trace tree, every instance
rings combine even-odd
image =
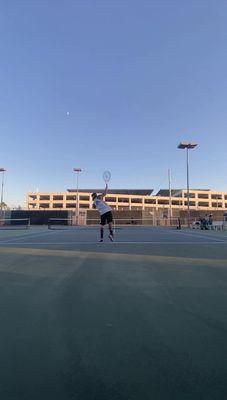
[[[8,208],[6,203],[4,201],[0,203],[0,209],[2,210],[6,210]]]

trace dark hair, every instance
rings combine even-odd
[[[93,199],[97,197],[97,193],[93,192],[92,195],[92,197]]]

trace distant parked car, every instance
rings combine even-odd
[[[195,220],[197,221],[193,221],[191,225],[192,229],[200,229],[201,227],[201,221]]]

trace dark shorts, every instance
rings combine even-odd
[[[100,225],[105,225],[107,223],[111,223],[113,220],[112,213],[113,212],[109,211],[105,213],[100,216],[101,220],[100,221]]]

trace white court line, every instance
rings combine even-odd
[[[20,242],[22,243],[14,242],[0,243],[0,248],[2,244],[3,245],[23,245],[21,246],[27,245],[31,246],[36,245],[48,246],[69,245],[67,246],[76,245],[97,245],[101,247],[104,245],[107,245],[114,246],[114,244],[149,244],[173,245],[178,245],[176,246],[183,245],[215,245],[217,244],[222,245],[227,244],[227,241],[200,242],[196,241],[196,242],[174,242],[152,241],[148,241],[144,242],[140,241],[141,242],[135,241],[107,242],[100,243],[98,242],[92,242],[86,241],[88,242],[58,242],[54,243],[36,242],[35,243],[31,242]]]
[[[173,231],[175,232],[171,232],[178,235],[192,236],[195,238],[195,236],[200,237],[204,239],[204,235],[199,233],[192,233],[181,231]],[[220,238],[216,236],[206,236],[205,238],[209,240],[214,240],[222,242],[224,242],[222,241],[227,242],[223,239],[221,238],[226,238],[227,240],[227,236],[222,236],[224,237]],[[208,244],[208,241],[207,242]]]
[[[49,234],[49,232],[47,231],[43,231],[41,232],[29,233],[22,235],[18,237],[4,239],[0,238],[0,244],[2,243],[6,243],[11,242],[11,240],[17,241],[27,237],[32,238],[40,236],[44,236]]]
[[[225,235],[220,238],[217,236],[205,236],[205,234],[199,233],[198,234],[196,230],[193,232],[186,232],[182,230],[171,230],[165,231],[169,228],[159,227],[158,226],[158,231],[155,231],[156,227],[152,227],[153,228],[152,230],[152,234],[155,233],[155,235],[164,235],[166,234],[170,236],[173,234],[180,235],[187,235],[191,237],[191,236],[195,238],[195,236],[200,237],[207,240],[208,243],[210,240],[214,240],[222,242],[223,240],[227,239],[227,235],[226,237]],[[64,235],[65,233],[74,234],[78,234],[80,233],[78,229],[79,228],[72,230],[70,229],[64,230]],[[133,232],[133,229],[137,229],[137,228],[141,229],[143,228],[150,229],[151,227],[146,227],[140,227],[132,228],[128,227],[129,231],[131,229],[130,233],[136,234],[136,232]],[[60,230],[52,230],[55,232],[60,232]],[[141,232],[137,232],[137,235],[140,236]],[[118,235],[123,236],[119,232]],[[90,228],[86,231],[90,233],[89,230]],[[84,231],[87,229],[81,229]],[[221,238],[225,238],[226,239],[223,239]],[[119,228],[122,229],[124,228]]]

